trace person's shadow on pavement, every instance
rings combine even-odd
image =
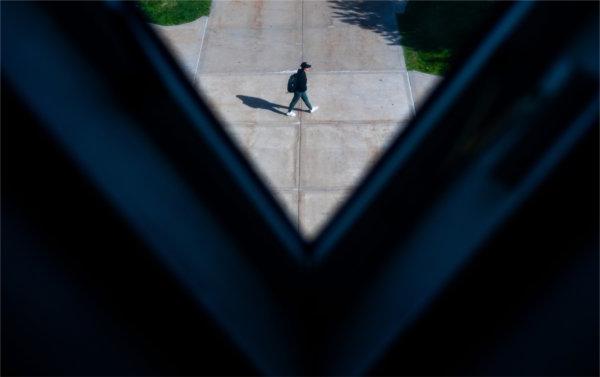
[[[277,109],[279,108],[287,110],[287,106],[276,104],[260,98],[242,95],[235,96],[238,98],[246,105],[253,108],[269,110],[279,114],[285,115],[287,111],[282,111]]]

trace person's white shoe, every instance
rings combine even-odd
[[[310,111],[310,113],[313,113],[318,110],[319,107],[318,106],[314,106]]]
[[[287,112],[286,115],[291,117],[295,117],[296,115],[297,114],[293,111],[289,111],[291,112]]]

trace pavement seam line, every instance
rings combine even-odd
[[[416,109],[413,96],[412,87],[410,81],[410,77],[408,71],[405,54],[404,48],[402,45],[401,41],[401,37],[400,35],[400,39],[398,42],[400,47],[399,52],[401,56],[401,59],[404,63],[404,68],[403,70],[405,74],[407,86],[408,86],[408,92],[410,99],[410,108],[413,118],[416,114]],[[404,9],[400,12],[404,14]],[[396,27],[398,28],[399,26],[396,22]]]
[[[400,69],[398,70],[342,70],[320,71],[313,71],[311,75],[332,74],[401,74],[409,72],[405,69]],[[288,75],[296,72],[295,70],[293,71],[250,71],[242,73],[243,72],[210,72],[210,71],[202,73],[201,75],[210,76],[236,76],[259,75]]]
[[[204,39],[206,38],[206,34],[208,30],[208,24],[210,20],[211,19],[208,15],[206,21],[204,25],[203,32],[201,40],[200,49],[198,55],[196,66],[194,73],[193,80],[194,84],[197,84],[199,66],[202,54],[202,50],[204,45]]]
[[[414,99],[412,91],[412,87],[410,83],[410,77],[408,73],[408,71],[406,71],[406,79],[409,91],[410,101],[411,106],[411,110],[414,117],[416,114],[416,109],[414,101]]]
[[[352,190],[357,186],[341,186],[337,187],[304,187],[300,188],[290,187],[277,187],[273,190],[284,192],[327,192],[348,191]]]
[[[300,219],[300,213],[299,215],[300,207],[300,194],[299,190],[300,182],[300,172],[301,160],[300,162],[301,154],[301,135],[300,122],[294,126],[298,128],[297,129],[297,139],[296,144],[297,142],[296,161],[295,163],[296,167],[296,172],[295,176],[296,180],[294,189],[297,193],[296,203],[297,209],[296,213],[297,217],[297,226],[299,233],[300,231],[299,225]]]
[[[301,193],[300,188],[301,172],[302,142],[302,114],[299,112],[298,134],[297,169],[297,174],[296,187],[298,191],[297,196],[297,227],[298,231],[302,236],[301,224],[300,226],[301,217],[300,213],[301,209]],[[301,60],[304,61],[304,0],[300,0],[301,13],[301,18],[300,22],[301,30]]]
[[[353,127],[368,126],[403,126],[409,123],[409,119],[398,119],[392,120],[388,119],[386,120],[372,120],[350,121],[312,121],[304,122],[303,126],[311,127],[326,126]],[[286,128],[290,126],[296,126],[300,123],[289,123],[273,121],[269,122],[262,122],[258,123],[244,122],[232,122],[224,127],[250,127],[273,128],[273,127],[280,128]]]

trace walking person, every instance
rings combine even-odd
[[[306,93],[307,89],[307,78],[306,73],[311,69],[311,65],[305,62],[302,62],[301,65],[296,74],[296,85],[294,91],[294,95],[288,109],[287,116],[296,116],[296,113],[292,110],[300,98],[302,99],[309,109],[311,113],[315,112],[318,108],[318,106],[312,106],[310,102]]]

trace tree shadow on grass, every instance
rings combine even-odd
[[[243,104],[252,108],[268,110],[280,114],[285,115],[287,111],[288,106],[273,103],[266,100],[260,98],[242,95],[235,96],[240,99],[243,103]],[[277,110],[279,109],[283,109],[286,111]],[[294,109],[300,111],[302,110]]]
[[[360,1],[338,0],[329,0],[328,4],[334,10],[333,16],[343,22],[361,27],[372,31],[379,34],[386,39],[389,45],[396,45],[400,44],[400,34],[397,26],[396,13],[400,12],[401,6],[399,1],[378,1],[370,0]]]
[[[404,12],[397,15],[397,23],[400,34],[401,44],[409,49],[414,56],[415,61],[411,63],[411,57],[405,52],[409,69],[411,64],[415,64],[417,69],[425,71],[430,70],[444,72],[463,48],[471,43],[480,33],[483,26],[489,23],[499,9],[498,5],[494,2],[484,1],[409,1]]]
[[[483,26],[489,23],[502,7],[494,1],[433,1],[415,0],[406,2],[371,0],[354,1],[346,0],[329,0],[328,4],[334,10],[333,17],[345,23],[367,29],[379,34],[386,39],[389,45],[401,45],[405,47],[405,57],[409,68],[431,73],[440,74],[444,73],[459,51],[479,34]]]

